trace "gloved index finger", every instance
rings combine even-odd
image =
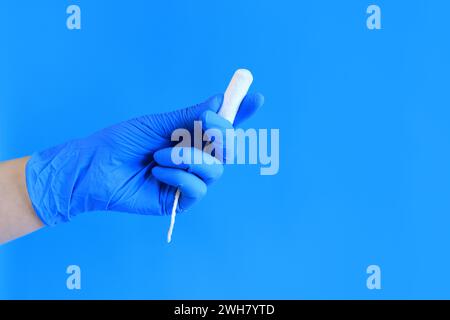
[[[196,148],[188,147],[174,147],[172,148],[167,148],[159,150],[154,153],[153,157],[157,164],[164,167],[183,169],[196,175],[206,183],[210,183],[220,178],[223,172],[223,165],[219,160],[205,152],[202,151]],[[180,162],[173,158],[179,156],[181,160],[186,159],[187,161]]]
[[[250,93],[245,96],[245,97],[241,103],[238,112],[234,121],[234,125],[236,126],[240,124],[253,115],[264,103],[265,98],[264,97],[261,93]]]

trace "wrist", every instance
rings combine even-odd
[[[5,162],[0,164],[0,243],[6,242],[31,232],[42,227],[42,223],[38,218],[32,206],[26,185],[25,170],[29,157],[28,157]]]

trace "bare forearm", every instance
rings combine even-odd
[[[4,243],[32,232],[42,227],[43,225],[39,218],[35,214],[28,195],[25,176],[25,167],[29,158],[27,157],[6,162],[0,163],[0,243]]]

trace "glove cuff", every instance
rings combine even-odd
[[[26,182],[29,196],[33,207],[37,215],[44,224],[48,226],[53,226],[59,223],[70,221],[71,217],[69,211],[69,207],[71,190],[65,190],[63,184],[59,183],[57,177],[64,167],[70,156],[65,152],[61,152],[66,146],[66,144],[41,152],[38,152],[32,155],[26,166]]]

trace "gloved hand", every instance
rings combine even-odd
[[[31,201],[36,212],[45,225],[52,225],[67,221],[80,213],[90,211],[118,211],[148,215],[170,215],[177,187],[181,192],[177,213],[187,209],[205,195],[209,184],[218,179],[223,171],[223,164],[197,148],[191,151],[202,153],[204,163],[191,165],[183,164],[175,165],[170,158],[173,145],[171,134],[175,129],[184,128],[192,131],[196,120],[201,120],[203,129],[217,129],[222,131],[232,127],[228,121],[216,114],[222,103],[223,95],[217,95],[198,105],[168,113],[143,116],[104,129],[86,138],[72,141],[34,154],[27,164],[26,171],[27,187]],[[254,113],[263,103],[263,96],[259,94],[249,94],[244,98],[234,124],[239,124]]]

